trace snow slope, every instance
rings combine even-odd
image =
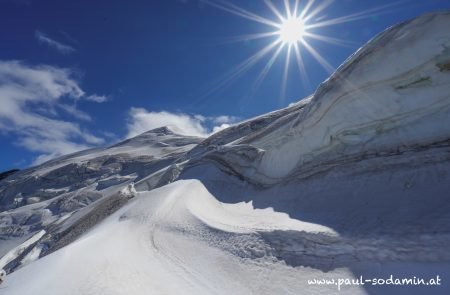
[[[34,294],[206,294],[281,294],[290,292],[294,293],[305,284],[305,279],[315,275],[322,275],[320,271],[302,270],[294,272],[286,265],[273,263],[273,257],[266,257],[268,249],[264,249],[256,234],[258,231],[279,230],[313,231],[333,233],[326,228],[290,219],[287,215],[267,210],[253,210],[249,204],[222,205],[204,187],[199,181],[190,181],[179,181],[151,192],[139,193],[136,199],[76,242],[16,272],[8,278],[6,289],[9,294],[29,294],[32,285]],[[44,269],[49,270],[44,277],[34,275]],[[20,284],[26,280],[27,284]],[[334,286],[328,290],[335,290]]]
[[[69,294],[337,294],[337,285],[308,285],[308,279],[369,278],[386,278],[392,275],[402,278],[441,276],[442,286],[344,286],[338,294],[449,294],[450,285],[450,175],[450,13],[433,13],[389,28],[351,56],[313,95],[287,108],[248,120],[203,139],[180,136],[166,128],[157,129],[109,148],[86,151],[16,173],[0,182],[0,204],[6,211],[0,214],[0,248],[5,254],[7,280],[0,292],[9,294]]]
[[[448,139],[448,127],[444,122],[450,122],[450,101],[448,97],[449,91],[450,37],[447,29],[450,25],[448,13],[427,14],[389,29],[372,40],[352,56],[326,81],[320,86],[313,96],[292,107],[268,116],[273,122],[255,131],[244,133],[241,138],[229,137],[230,131],[213,136],[211,142],[215,144],[249,145],[260,150],[250,164],[253,171],[242,171],[245,175],[261,183],[273,184],[312,166],[325,164],[357,157],[371,157],[381,153],[400,153],[419,147],[442,144]],[[236,131],[247,130],[248,122],[234,128]]]
[[[137,180],[174,162],[203,139],[202,138],[181,136],[164,127],[153,130],[108,148],[89,150],[60,158],[30,169],[18,172],[0,182],[0,208],[5,211],[0,212],[0,256],[6,255],[12,257],[9,251],[23,243],[27,246],[12,260],[5,263],[0,259],[0,267],[11,271],[24,264],[22,260],[29,261],[26,256],[31,252],[45,255],[68,243],[102,219],[122,206],[130,198],[119,193],[124,187]],[[27,239],[44,229],[48,231],[38,242],[28,243]]]

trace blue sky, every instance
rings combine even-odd
[[[60,155],[95,146],[107,145],[159,125],[173,125],[183,134],[204,135],[244,119],[283,107],[310,94],[329,74],[306,50],[302,52],[309,84],[302,83],[301,74],[296,66],[290,66],[284,93],[282,85],[286,50],[282,51],[260,85],[254,84],[270,56],[265,57],[244,73],[228,83],[222,83],[233,68],[275,40],[276,36],[261,39],[236,42],[236,36],[268,32],[268,26],[236,15],[202,1],[192,0],[114,1],[2,0],[0,4],[0,144],[0,171],[12,168],[23,168]],[[347,41],[343,47],[316,40],[310,40],[309,44],[335,68],[351,54],[376,34],[397,23],[430,11],[450,9],[450,2],[446,0],[411,1],[381,10],[382,14],[372,14],[362,19],[311,30],[315,33]],[[337,0],[315,17],[318,21],[344,16],[389,4],[393,1]],[[273,21],[276,17],[263,1],[255,0],[241,1],[227,1]],[[273,4],[282,11],[284,1],[272,0]],[[290,58],[289,63],[295,64],[295,58]],[[300,0],[301,7],[307,0]]]

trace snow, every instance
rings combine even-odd
[[[249,203],[225,204],[219,202],[199,180],[181,180],[149,192],[140,192],[131,202],[70,245],[27,266],[16,271],[10,275],[4,285],[7,294],[29,294],[29,290],[33,290],[33,294],[149,294],[179,294],[181,290],[185,294],[297,294],[299,290],[307,290],[308,294],[333,294],[337,292],[336,286],[312,286],[307,284],[307,279],[357,278],[357,269],[363,266],[356,264],[352,268],[341,267],[325,272],[313,267],[294,267],[278,259],[275,244],[281,240],[287,252],[290,246],[294,252],[298,250],[293,239],[287,243],[286,238],[293,237],[297,234],[310,234],[309,239],[316,235],[324,234],[333,239],[339,235],[331,229],[291,218],[270,208],[258,210]],[[397,263],[384,264],[381,268],[378,264],[364,265],[362,273],[384,277],[388,272],[403,274],[404,265]],[[449,269],[438,264],[408,263],[409,273],[416,275],[424,272],[429,274],[435,271],[444,276],[449,274]],[[361,286],[344,286],[339,294],[366,294],[366,290]],[[273,234],[279,231],[291,233],[287,236]],[[383,292],[396,290],[382,288]]]
[[[42,246],[38,245],[38,246],[33,247],[33,249],[22,259],[21,264],[23,266],[32,262],[38,259],[42,250]]]
[[[247,294],[257,292],[261,294],[276,294],[295,291],[306,283],[305,279],[315,274],[323,276],[320,272],[303,269],[294,272],[287,266],[281,263],[274,263],[271,257],[263,257],[257,262],[231,255],[229,251],[244,251],[247,249],[229,249],[233,246],[220,236],[224,234],[231,234],[250,250],[257,252],[257,249],[252,249],[254,237],[249,233],[260,230],[272,230],[276,228],[298,230],[328,230],[322,227],[315,227],[289,218],[285,215],[268,210],[255,210],[248,204],[223,205],[218,202],[199,181],[179,181],[150,192],[142,193],[130,204],[111,216],[100,225],[72,244],[17,271],[8,277],[5,286],[8,294],[29,294],[29,290],[33,290],[33,294],[145,294],[149,292],[153,294],[176,294],[183,290],[183,294]],[[208,221],[202,221],[211,208],[215,211],[208,214]],[[239,217],[239,220],[231,220],[229,215]],[[349,275],[343,269],[342,274]],[[19,284],[24,280],[28,284]]]
[[[23,243],[11,250],[0,259],[0,269],[4,268],[5,264],[6,265],[13,260],[23,253],[24,250],[31,245],[32,245],[38,241],[45,234],[45,230],[42,230],[28,239]]]
[[[92,149],[50,161],[40,166],[19,172],[0,182],[0,216],[0,254],[4,255],[9,251],[23,242],[24,238],[47,228],[52,228],[38,243],[36,249],[44,249],[38,252],[30,248],[24,249],[24,255],[39,256],[47,254],[58,241],[61,234],[80,223],[84,218],[89,220],[90,216],[109,203],[107,213],[121,205],[114,196],[126,186],[141,178],[161,169],[175,161],[202,140],[201,138],[182,136],[174,133],[166,128],[158,128],[110,147],[102,149]],[[8,272],[21,265],[20,257],[15,256],[14,261],[8,267]],[[104,217],[93,218],[98,221]]]
[[[0,204],[6,211],[0,213],[1,252],[9,251],[0,261],[8,274],[2,294],[79,294],[334,294],[338,293],[336,285],[309,286],[308,279],[356,278],[360,276],[385,278],[392,274],[399,278],[441,276],[444,284],[438,287],[344,286],[338,294],[447,294],[450,289],[450,253],[446,247],[450,242],[450,132],[450,53],[450,13],[434,13],[423,16],[388,29],[355,53],[311,96],[287,108],[256,117],[216,133],[205,139],[179,135],[167,128],[158,128],[108,148],[90,150],[67,156],[15,174],[0,182]]]
[[[306,162],[319,159],[328,160],[344,155],[349,155],[363,152],[402,148],[419,144],[425,144],[445,140],[448,136],[448,127],[441,122],[448,122],[450,117],[450,102],[448,94],[450,91],[449,74],[438,67],[439,62],[450,62],[448,51],[450,47],[450,37],[446,28],[450,27],[450,19],[447,13],[426,15],[386,31],[366,45],[338,69],[336,73],[320,87],[306,108],[297,112],[297,118],[288,124],[284,124],[276,131],[251,144],[266,151],[258,168],[261,174],[273,179],[279,179],[285,177]]]

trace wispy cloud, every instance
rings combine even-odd
[[[237,117],[228,116],[208,117],[200,115],[193,115],[182,113],[173,113],[165,111],[157,112],[148,111],[143,108],[137,108],[133,107],[129,110],[128,117],[128,122],[127,126],[128,130],[127,138],[135,136],[155,128],[166,126],[172,129],[174,132],[185,135],[204,137],[224,129],[237,121]]]
[[[15,143],[31,151],[42,154],[36,159],[35,164],[45,160],[104,143],[104,139],[93,134],[81,127],[79,121],[90,121],[90,116],[77,108],[75,102],[88,97],[73,78],[70,70],[49,66],[32,66],[16,61],[0,61],[0,133],[14,134],[17,138]],[[67,116],[62,117],[61,110],[65,112]],[[49,110],[44,112],[39,110]]]
[[[90,115],[85,112],[78,109],[76,105],[72,104],[60,104],[59,107],[66,112],[76,118],[80,120],[89,122],[93,120],[92,119]]]
[[[132,137],[152,129],[165,126],[170,128],[177,133],[188,135],[204,137],[208,133],[206,128],[202,125],[202,121],[190,115],[180,113],[178,114],[164,111],[160,112],[150,112],[143,108],[136,108],[132,107],[129,112],[128,129],[128,133],[127,137]]]
[[[227,128],[231,126],[232,125],[227,123],[223,123],[217,126],[214,126],[212,130],[212,133],[216,133]]]
[[[100,103],[106,102],[108,99],[108,97],[104,95],[100,95],[94,94],[92,95],[86,96],[86,98],[87,100],[95,102]]]
[[[69,45],[65,44],[62,43],[56,40],[51,38],[46,34],[38,30],[35,31],[35,36],[37,40],[41,43],[46,45],[62,54],[70,54],[74,52],[75,48]]]
[[[238,117],[234,116],[220,115],[222,116],[213,117],[209,117],[209,121],[210,120],[215,124],[232,124],[238,122],[240,119]]]
[[[229,127],[233,124],[241,120],[237,117],[233,116],[221,115],[222,116],[212,117],[207,118],[212,122],[214,126],[212,128],[212,133],[215,133],[225,129]]]

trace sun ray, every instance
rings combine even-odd
[[[327,61],[312,47],[305,41],[301,41],[301,42],[305,49],[306,48],[317,61],[320,65],[322,65],[324,69],[328,71],[330,74],[334,72],[335,70],[335,68]]]
[[[290,3],[288,2],[291,0],[284,0],[284,4],[286,12],[287,19],[288,18],[290,18],[292,16],[290,7]]]
[[[288,80],[293,54],[304,86],[310,88],[308,73],[305,64],[305,57],[311,57],[329,73],[333,73],[335,69],[313,46],[310,42],[314,40],[340,46],[356,48],[359,44],[350,41],[324,35],[314,30],[315,29],[363,19],[375,15],[392,12],[392,8],[402,2],[385,5],[339,17],[329,18],[325,12],[328,7],[337,1],[333,0],[279,0],[275,3],[271,0],[263,0],[264,4],[274,15],[272,20],[243,8],[227,0],[200,0],[209,5],[237,16],[275,28],[275,31],[271,31],[244,35],[229,38],[227,42],[234,42],[272,39],[268,45],[235,67],[215,83],[214,88],[207,93],[214,92],[235,80],[261,60],[269,56],[267,61],[253,84],[252,91],[258,88],[274,65],[281,53],[285,50],[286,56],[282,73],[280,93],[282,100],[286,96]]]
[[[315,0],[308,0],[307,4],[305,6],[301,12],[299,16],[299,17],[303,19],[307,14],[315,2]]]
[[[275,6],[272,2],[271,0],[264,0],[264,2],[269,9],[277,16],[280,21],[283,21],[284,19],[283,15],[281,13]]]
[[[233,14],[237,16],[240,16],[247,19],[267,25],[274,27],[279,27],[279,24],[275,22],[258,15],[248,11],[242,8],[230,3],[226,1],[220,0],[215,1],[211,0],[200,0],[204,3]]]
[[[340,17],[326,20],[308,25],[305,27],[308,29],[318,28],[328,26],[335,25],[358,20],[374,16],[394,12],[391,8],[399,5],[404,1],[400,1],[377,7],[374,8]]]
[[[297,65],[299,69],[299,70],[303,85],[308,87],[309,89],[310,83],[306,71],[302,56],[300,50],[298,43],[297,43],[295,44],[294,45],[294,50],[296,58]]]
[[[260,33],[252,34],[248,34],[231,37],[222,39],[223,43],[233,43],[237,42],[248,41],[266,38],[268,37],[277,36],[278,34],[277,30],[272,32]]]
[[[305,37],[309,37],[309,38],[325,42],[331,44],[336,45],[353,48],[354,47],[358,45],[357,43],[346,40],[341,39],[337,38],[330,37],[322,35],[315,34],[310,32],[305,32],[304,35]]]
[[[292,15],[294,16],[298,16],[299,0],[295,0],[294,5],[293,11]]]
[[[214,82],[212,88],[206,91],[200,98],[205,97],[221,88],[222,88],[247,71],[253,66],[260,60],[274,49],[280,42],[279,41],[273,42],[268,45],[251,56],[236,66],[219,79]]]
[[[305,15],[304,16],[303,20],[305,23],[307,22],[315,16],[317,15],[331,5],[334,1],[335,0],[324,0],[322,4],[319,5],[313,10],[309,13]]]
[[[252,89],[252,93],[257,90],[267,75],[273,65],[281,52],[284,46],[281,42],[280,42],[278,47],[271,57],[265,65],[263,69],[253,84]]]
[[[284,102],[286,95],[287,84],[289,68],[289,64],[292,46],[293,45],[288,45],[287,51],[284,68],[282,79],[282,82],[280,96],[281,102]]]

